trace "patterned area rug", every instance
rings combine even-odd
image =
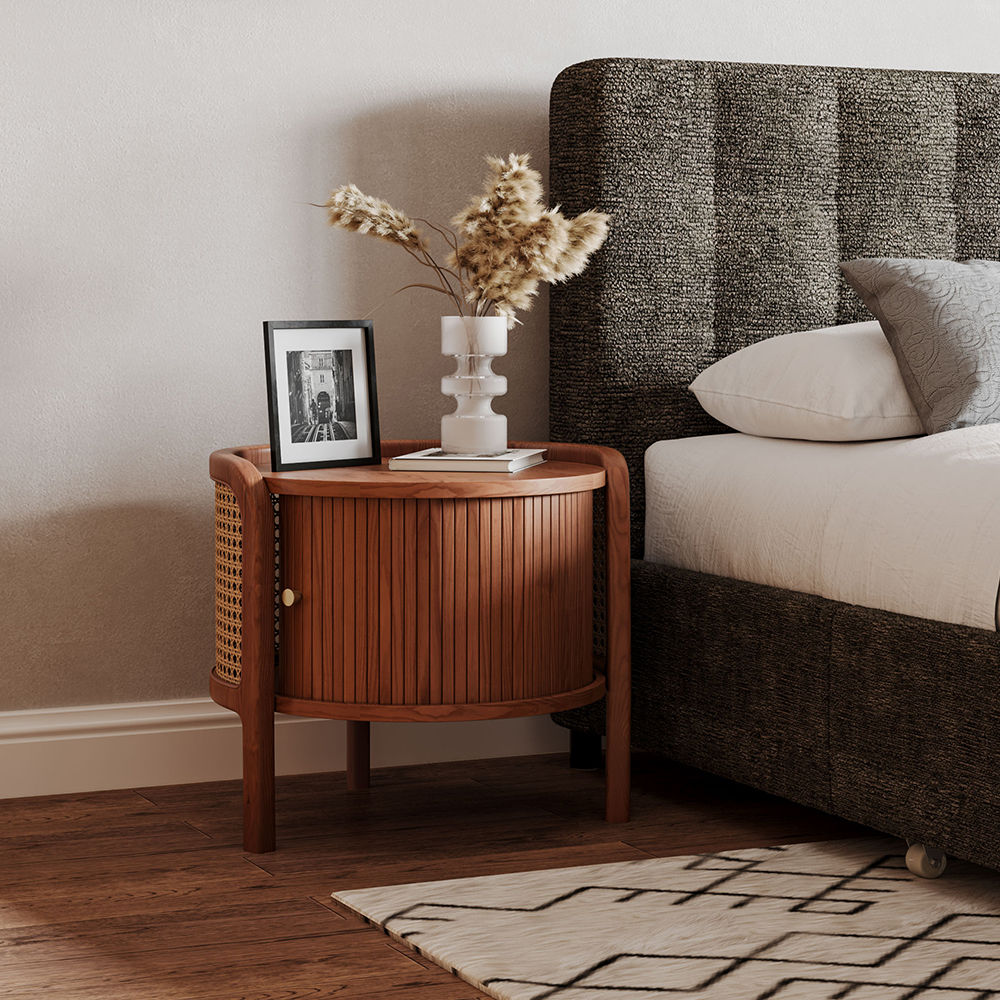
[[[941,880],[919,880],[906,870],[898,841],[859,840],[799,845],[405,885],[337,893],[333,897],[370,922],[493,997],[508,1000],[661,1000],[665,997],[728,1000],[981,1000],[1000,997],[1000,876],[955,861]]]

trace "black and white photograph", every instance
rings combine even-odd
[[[352,354],[348,349],[327,351],[287,351],[288,404],[291,421],[291,436],[293,444],[334,440],[356,440],[357,432]]]
[[[264,323],[272,465],[275,471],[370,464],[380,461],[375,383],[372,323],[366,320],[268,322]]]

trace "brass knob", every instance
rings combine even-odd
[[[286,607],[290,607],[301,600],[301,592],[286,587],[281,594],[281,601]]]

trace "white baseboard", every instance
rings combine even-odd
[[[126,704],[0,712],[0,798],[7,798],[230,779],[241,777],[241,738],[238,717],[206,698]],[[568,748],[568,733],[545,716],[496,721],[439,723],[373,723],[371,760],[374,767],[430,762],[560,752]],[[345,770],[345,723],[276,715],[276,773],[287,774]]]

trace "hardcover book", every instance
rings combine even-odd
[[[439,448],[432,448],[399,456],[389,459],[388,466],[389,470],[404,471],[477,472],[488,473],[504,472],[509,473],[521,471],[545,461],[546,449],[513,449],[490,455],[456,454],[445,453]]]

